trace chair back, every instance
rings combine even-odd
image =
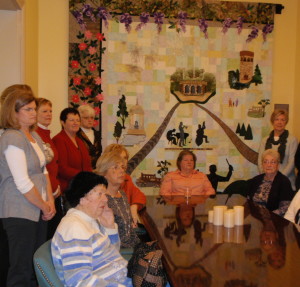
[[[39,287],[63,287],[62,283],[59,279],[56,273],[53,263],[51,253],[51,240],[49,240],[42,245],[41,245],[35,253],[33,258],[35,271],[36,275],[39,285]]]

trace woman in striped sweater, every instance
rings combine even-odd
[[[54,265],[57,273],[64,286],[132,286],[131,278],[127,278],[127,262],[119,253],[120,242],[118,234],[118,229],[112,211],[107,205],[106,191],[107,183],[105,178],[90,172],[81,172],[75,176],[65,194],[67,200],[72,208],[68,211],[66,215],[62,220],[52,240],[52,256]]]

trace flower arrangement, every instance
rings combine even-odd
[[[102,93],[101,84],[102,80],[100,76],[101,70],[99,70],[101,57],[105,50],[101,45],[101,41],[105,41],[105,36],[101,33],[97,33],[94,35],[90,30],[85,30],[84,33],[80,31],[76,36],[80,43],[72,43],[70,48],[69,59],[69,66],[70,70],[69,75],[69,87],[71,91],[70,95],[71,101],[71,105],[76,108],[80,105],[91,104],[95,110],[96,118],[98,121],[102,103],[104,98]],[[99,122],[94,122],[96,126]]]
[[[171,0],[146,0],[140,1],[118,0],[111,1],[105,0],[69,0],[71,12],[82,29],[86,28],[84,18],[88,18],[94,22],[98,19],[102,20],[107,27],[108,19],[112,18],[124,24],[125,28],[129,34],[132,30],[132,16],[139,16],[140,22],[134,30],[138,31],[150,21],[150,17],[153,17],[153,21],[157,26],[158,33],[160,33],[165,19],[168,21],[170,29],[176,29],[177,32],[185,32],[187,19],[193,19],[198,20],[198,25],[207,40],[208,36],[208,21],[216,21],[221,23],[222,27],[221,31],[224,35],[230,27],[235,23],[235,27],[240,35],[244,23],[248,23],[250,27],[258,27],[258,25],[265,25],[262,31],[264,42],[267,35],[273,31],[274,17],[275,10],[280,10],[280,14],[283,6],[279,4],[255,3],[247,3],[243,4],[239,3],[222,1],[209,3],[209,1],[198,1],[193,5],[182,4],[181,1]],[[248,42],[255,38],[253,34],[245,40]]]

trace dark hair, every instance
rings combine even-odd
[[[176,164],[178,169],[181,170],[181,169],[180,165],[182,160],[185,155],[192,155],[194,162],[194,167],[193,167],[195,170],[197,158],[195,154],[192,151],[188,150],[183,150],[183,152],[182,150],[178,156]]]
[[[71,114],[78,115],[80,119],[80,114],[78,110],[74,108],[68,107],[70,108],[65,108],[65,109],[61,111],[60,116],[60,120],[64,122],[66,122],[67,118],[68,115]]]
[[[65,196],[71,207],[76,207],[79,203],[81,198],[83,197],[96,186],[99,185],[103,185],[107,188],[108,184],[106,179],[102,176],[96,174],[92,172],[88,172],[84,171],[83,172],[79,172],[71,181],[68,188],[65,192]]]

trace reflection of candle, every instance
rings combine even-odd
[[[223,225],[223,218],[224,210],[223,206],[214,206],[213,213],[213,224],[219,226]]]
[[[210,210],[208,213],[208,221],[209,223],[213,223],[213,210]]]
[[[213,229],[213,241],[215,244],[219,243],[223,243],[223,226],[214,226]]]
[[[233,209],[229,209],[224,212],[224,227],[229,228],[230,228],[234,227],[235,217],[234,218],[235,213]]]
[[[243,239],[244,227],[242,226],[235,226],[234,229],[234,242],[237,243],[243,243]]]
[[[224,242],[234,242],[234,228],[224,228],[223,233],[224,231]]]
[[[234,206],[234,213],[235,225],[243,225],[244,223],[244,206]]]
[[[208,231],[209,234],[213,234],[213,224],[212,223],[208,223],[207,225]]]

